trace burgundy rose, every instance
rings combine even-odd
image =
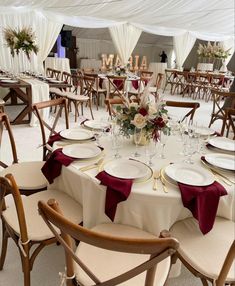
[[[165,127],[165,123],[162,117],[158,117],[155,121],[155,125],[159,128],[161,128]]]
[[[146,109],[144,108],[140,108],[139,112],[142,116],[146,116],[148,113]]]

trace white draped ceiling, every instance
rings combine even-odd
[[[35,1],[29,0],[0,0],[0,25],[4,26],[6,22],[8,25],[19,26],[23,23],[35,27],[39,42],[41,52],[39,56],[41,61],[49,51],[57,35],[62,24],[80,27],[93,28],[109,27],[112,38],[118,51],[124,62],[127,56],[133,49],[142,31],[148,32],[154,34],[170,36],[174,36],[174,46],[178,65],[182,66],[185,59],[189,53],[195,40],[198,39],[224,42],[224,46],[234,49],[234,0],[153,0],[66,0],[62,1],[58,0],[39,0]],[[34,17],[24,18],[24,13],[30,13],[34,12]],[[10,13],[18,15],[10,19]],[[0,66],[2,63],[4,55],[0,57]],[[0,45],[2,50],[1,36],[0,34]],[[43,17],[43,21],[38,21],[38,19]],[[123,30],[130,31],[123,34]],[[125,48],[125,56],[123,53]]]

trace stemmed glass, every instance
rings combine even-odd
[[[151,139],[150,139],[148,144],[146,145],[145,154],[146,152],[146,157],[149,158],[147,163],[149,166],[153,166],[153,164],[152,160],[155,155],[156,155],[157,151],[157,142],[155,140]]]
[[[140,144],[142,136],[142,129],[140,128],[135,127],[134,134],[134,141],[136,146],[136,150],[134,154],[134,157],[138,157],[142,155],[139,153],[138,152],[138,145]]]
[[[170,134],[170,132],[167,128],[166,130],[163,131],[162,129],[160,132],[160,144],[162,148],[161,155],[160,153],[160,158],[165,159],[166,157],[164,152],[165,150],[165,146],[167,142],[168,138]]]
[[[93,135],[96,140],[97,145],[100,145],[100,139],[102,135],[102,132],[104,131],[97,129],[93,129]]]

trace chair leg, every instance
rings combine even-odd
[[[24,276],[24,286],[30,286],[31,282],[30,284],[30,271],[31,273],[30,267],[30,263],[28,257],[22,257],[22,264]]]
[[[92,106],[91,102],[89,102],[89,106],[92,118],[94,121],[94,118],[92,110]]]
[[[0,270],[4,269],[3,268],[6,256],[8,241],[8,237],[9,237],[6,229],[5,226],[4,222],[2,222],[2,246],[1,250],[0,265]]]
[[[203,286],[208,286],[208,283],[206,279],[204,278],[200,278],[201,282],[202,282]]]

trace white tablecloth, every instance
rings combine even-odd
[[[92,68],[97,72],[101,67],[101,60],[91,59],[81,59],[80,62],[80,68],[83,69],[92,69]]]
[[[154,84],[155,84],[158,72],[159,73],[160,73],[164,74],[162,85],[161,89],[164,86],[165,80],[165,69],[167,69],[167,63],[159,63],[151,62],[149,65],[149,71],[152,71],[153,73],[153,78]]]
[[[61,71],[61,75],[63,71],[70,73],[71,73],[69,59],[67,58],[63,58],[48,57],[45,61],[45,72],[47,68],[50,68]]]
[[[43,101],[45,101],[49,100],[49,85],[46,83],[36,79],[24,79],[24,81],[30,84],[31,84],[32,96],[32,104]],[[49,108],[47,108],[45,109],[40,110],[42,118],[46,121],[49,117]],[[31,119],[30,122],[30,126],[35,126],[38,124],[38,120],[36,116],[32,113]]]
[[[213,63],[198,63],[197,68],[198,71],[213,71]]]
[[[153,179],[144,183],[135,183],[133,184],[131,193],[127,200],[118,204],[115,220],[116,223],[122,223],[138,227],[158,236],[162,229],[168,229],[177,221],[185,218],[191,216],[191,212],[183,206],[179,189],[173,185],[167,183],[168,193],[163,192],[161,183],[158,180],[158,187],[157,191],[152,191]],[[90,228],[100,223],[110,222],[110,219],[104,214],[106,187],[99,184],[99,181],[94,177],[98,172],[97,168],[83,173],[78,168],[89,163],[82,163],[78,161],[73,163],[68,167],[62,167],[62,174],[48,187],[58,189],[67,193],[77,201],[83,205],[83,218],[84,226]],[[172,162],[183,162],[183,156],[178,154],[182,149],[182,144],[178,141],[176,136],[171,136],[166,145],[166,159],[154,158],[154,164],[153,169],[158,170],[162,167],[167,165]],[[217,215],[234,220],[234,185],[230,187],[225,185],[228,195],[221,197],[219,204]],[[120,152],[123,158],[128,158],[134,153],[135,148],[131,140],[124,140],[124,144]],[[105,148],[105,159],[110,160],[113,154],[111,147],[110,135],[101,137],[101,143]],[[145,145],[139,148],[143,155],[139,160],[145,160]],[[199,155],[194,155],[195,165],[202,166],[200,162]],[[61,141],[58,145],[61,146]],[[212,152],[208,150],[208,153]]]

